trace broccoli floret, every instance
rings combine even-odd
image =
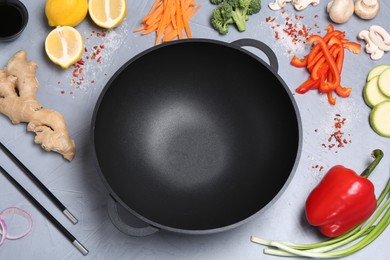
[[[212,26],[222,34],[226,34],[228,31],[228,25],[234,23],[237,27],[237,29],[241,32],[246,30],[246,21],[248,21],[249,15],[260,12],[261,6],[261,0],[210,0],[210,2],[216,4],[220,3],[220,6],[214,9],[211,21]]]
[[[229,28],[228,25],[234,22],[232,18],[232,7],[224,2],[223,1],[222,5],[214,9],[213,12],[212,16],[211,21],[212,26],[221,34],[224,35],[228,33]]]
[[[224,0],[210,0],[210,4],[211,3],[215,5],[221,4]]]
[[[252,0],[248,10],[248,14],[250,15],[258,13],[261,9],[261,0]]]

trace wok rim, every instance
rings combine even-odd
[[[195,38],[187,39],[174,40],[169,42],[165,42],[146,49],[137,54],[128,60],[118,69],[114,72],[101,91],[95,104],[91,121],[91,130],[90,134],[93,153],[93,160],[96,168],[103,183],[109,194],[108,199],[112,199],[122,207],[130,214],[149,225],[159,229],[177,233],[188,234],[210,234],[230,230],[242,225],[250,221],[271,207],[284,193],[287,188],[290,184],[296,172],[302,152],[303,138],[302,122],[298,106],[290,89],[274,68],[252,52],[244,48],[235,44],[213,39]],[[188,43],[207,43],[225,46],[226,47],[235,49],[242,52],[243,55],[248,55],[255,59],[273,74],[281,84],[288,96],[293,107],[296,118],[298,131],[298,140],[295,159],[287,179],[273,198],[264,206],[260,208],[253,214],[241,220],[231,224],[216,228],[196,230],[190,229],[177,228],[161,224],[145,217],[134,210],[119,197],[109,184],[100,166],[95,145],[95,128],[97,113],[100,107],[102,101],[106,93],[116,78],[132,63],[146,55],[157,50],[168,46]]]

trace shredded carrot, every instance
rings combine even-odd
[[[333,90],[339,97],[348,97],[353,89],[341,86],[341,75],[344,59],[344,49],[346,49],[353,53],[359,54],[361,45],[358,43],[352,42],[345,38],[345,33],[335,29],[330,23],[326,28],[326,34],[322,37],[318,35],[311,35],[307,40],[312,44],[312,48],[308,54],[303,58],[299,58],[294,55],[290,63],[294,66],[300,68],[306,68],[310,74],[309,78],[296,88],[297,93],[303,94],[312,89],[317,89],[321,93],[326,93],[329,104],[336,105],[336,99],[333,95]]]
[[[155,0],[148,14],[141,19],[142,25],[134,30],[133,32],[141,32],[141,35],[145,35],[154,32],[156,35],[155,45],[156,45],[162,42],[170,41],[176,39],[183,39],[185,34],[187,38],[192,38],[191,28],[189,23],[194,14],[199,10],[202,4],[198,5],[194,0]]]

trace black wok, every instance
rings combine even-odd
[[[200,234],[221,231],[238,226],[265,209],[281,192],[291,178],[301,147],[301,128],[299,114],[291,93],[277,73],[278,65],[275,54],[264,43],[248,39],[240,40],[229,44],[213,40],[191,39],[171,42],[153,47],[134,57],[118,70],[109,81],[98,99],[92,119],[92,136],[97,167],[112,199],[110,215],[117,227],[124,227],[117,213],[119,206],[147,224],[145,229],[129,227],[125,232],[134,235],[145,235],[160,229],[183,233]],[[255,46],[267,55],[269,65],[257,56],[240,46]]]

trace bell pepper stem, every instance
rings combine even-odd
[[[371,173],[379,163],[383,157],[384,155],[382,151],[383,150],[377,149],[375,150],[374,150],[372,154],[373,154],[374,160],[370,164],[360,175],[362,177],[368,178]]]

